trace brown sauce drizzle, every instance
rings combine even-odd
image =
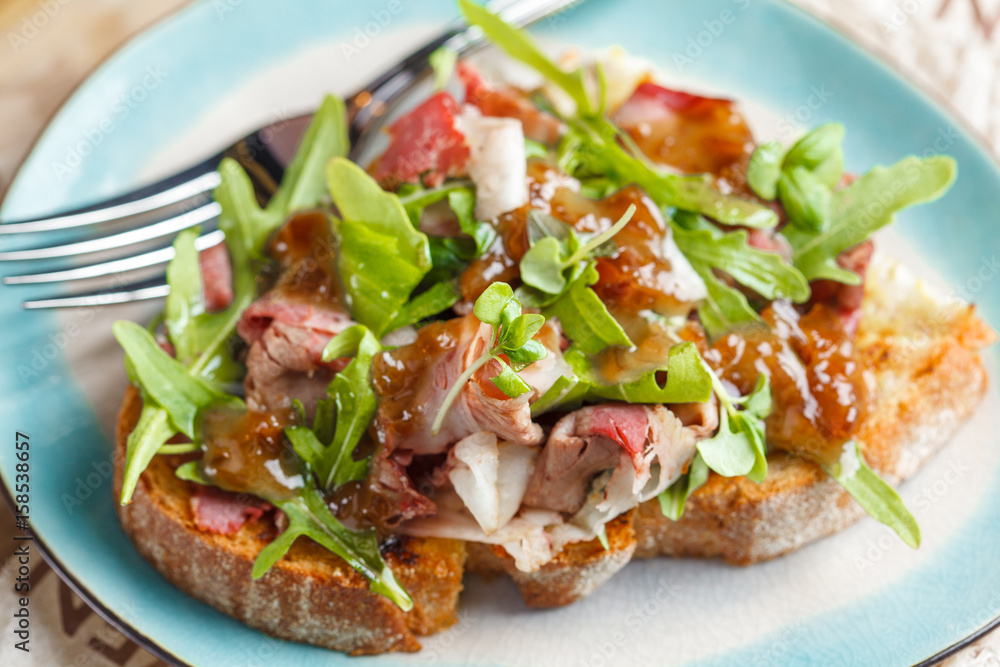
[[[518,264],[529,248],[527,229],[527,214],[530,209],[548,211],[549,203],[555,193],[567,179],[549,163],[537,158],[528,159],[527,172],[529,191],[529,204],[501,215],[493,222],[498,235],[492,246],[480,257],[472,261],[460,277],[459,286],[464,299],[472,303],[493,282],[499,281],[517,284],[519,273]]]
[[[265,499],[278,500],[292,497],[303,484],[302,472],[295,454],[284,444],[283,429],[296,423],[297,415],[291,409],[266,412],[234,410],[223,408],[210,410],[205,414],[201,427],[201,436],[204,451],[203,468],[206,475],[216,486],[229,491],[251,494]]]
[[[611,312],[631,336],[638,338],[645,332],[645,319],[641,315],[645,310],[663,316],[687,315],[693,305],[676,298],[672,264],[665,255],[664,244],[668,231],[659,209],[639,187],[631,185],[601,200],[591,200],[567,189],[558,191],[552,202],[552,215],[570,224],[578,231],[597,233],[606,230],[625,214],[630,205],[636,205],[636,211],[628,223],[615,237],[617,248],[612,256],[598,258],[596,265],[599,277],[593,288]]]
[[[268,243],[268,254],[278,262],[280,271],[271,288],[289,300],[327,307],[344,308],[342,287],[335,263],[337,248],[330,219],[323,210],[313,210],[294,214],[277,230]]]
[[[370,474],[367,479],[349,482],[338,488],[328,499],[328,503],[334,515],[349,528],[357,530],[372,526],[379,530],[380,538],[391,533],[392,521],[399,513],[399,509],[394,502],[387,498],[375,487],[373,478]]]
[[[761,312],[767,326],[752,327],[720,338],[705,354],[705,359],[743,394],[751,392],[759,374],[764,373],[770,378],[775,408],[766,421],[768,440],[771,445],[821,463],[832,463],[840,457],[845,442],[852,438],[871,410],[871,396],[864,374],[864,366],[849,336],[845,334],[841,320],[833,310],[820,303],[801,316],[786,302],[777,301]]]
[[[594,289],[630,334],[640,334],[645,331],[645,320],[639,314],[647,310],[665,316],[686,315],[692,304],[683,302],[673,295],[672,267],[663,250],[664,238],[668,231],[658,208],[637,186],[628,186],[604,199],[595,200],[584,197],[569,184],[573,182],[544,160],[533,158],[528,162],[529,204],[499,217],[495,223],[498,236],[492,248],[471,264],[461,276],[460,287],[464,298],[471,303],[494,281],[503,281],[515,284],[519,282],[518,264],[528,249],[527,214],[530,209],[541,210],[570,225],[579,232],[594,234],[606,230],[624,215],[630,205],[636,205],[636,212],[624,229],[616,235],[617,249],[614,255],[597,259],[599,278]]]
[[[750,194],[746,181],[746,168],[755,145],[754,138],[747,122],[735,103],[730,101],[703,98],[686,109],[673,110],[662,119],[623,127],[643,153],[654,162],[671,166],[686,174],[709,173],[716,177],[720,191],[741,194]]]

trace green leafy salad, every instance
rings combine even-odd
[[[224,159],[216,193],[230,276],[225,306],[210,306],[213,284],[194,244],[200,230],[181,232],[166,274],[170,287],[163,314],[149,328],[121,320],[112,328],[144,407],[128,440],[121,504],[128,504],[153,457],[172,456],[177,476],[192,483],[193,495],[255,508],[278,528],[252,567],[255,579],[263,576],[304,536],[336,554],[405,611],[415,604],[379,549],[391,534],[438,535],[508,545],[524,539],[522,508],[547,502],[548,523],[529,527],[561,544],[604,537],[604,522],[653,497],[668,520],[681,520],[687,500],[713,475],[766,481],[769,451],[780,449],[817,463],[868,511],[916,548],[920,529],[896,493],[865,461],[865,443],[855,439],[871,400],[852,347],[871,236],[903,208],[941,197],[956,176],[950,157],[910,157],[855,177],[844,173],[843,127],[823,124],[791,144],[755,143],[734,103],[670,90],[644,74],[618,99],[610,93],[611,65],[597,58],[568,70],[480,4],[459,0],[462,14],[508,56],[538,72],[540,85],[530,92],[490,80],[445,50],[434,54],[435,93],[389,128],[390,148],[366,168],[349,161],[345,103],[331,95],[318,109],[280,186],[262,206],[241,164]],[[600,441],[610,463],[583,476],[558,456],[574,443]],[[193,509],[199,529],[231,534],[243,525],[202,516],[208,502]],[[462,529],[453,531],[438,505],[458,514]],[[517,567],[536,568],[555,552],[519,561]],[[464,87],[464,104],[448,90]]]

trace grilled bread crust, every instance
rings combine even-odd
[[[251,580],[252,565],[260,550],[278,534],[272,520],[249,521],[233,536],[202,532],[195,525],[189,502],[195,486],[174,476],[175,461],[163,456],[155,458],[141,477],[131,503],[117,508],[120,522],[142,556],[179,589],[233,617],[274,637],[308,643],[356,655],[419,650],[417,636],[430,634],[454,624],[466,552],[462,541],[400,537],[384,553],[385,560],[414,600],[414,610],[406,614],[385,597],[369,591],[368,582],[341,559],[308,539],[297,539],[288,554],[258,581]],[[115,461],[115,499],[119,498],[126,438],[133,429],[141,409],[141,398],[136,390],[129,388],[119,415]]]
[[[929,457],[942,448],[974,411],[987,391],[987,375],[979,352],[996,341],[998,335],[976,315],[973,306],[950,303],[932,297],[898,265],[877,264],[865,298],[863,316],[856,343],[864,364],[871,372],[875,405],[856,436],[870,465],[893,485],[913,475]],[[677,523],[663,517],[655,500],[644,504],[635,511],[636,557],[645,558],[661,555],[681,557],[720,557],[733,564],[746,565],[774,558],[843,529],[864,515],[863,509],[817,465],[782,451],[768,454],[768,478],[760,485],[743,478],[725,478],[712,473],[706,484],[689,498],[683,517]]]
[[[366,581],[339,558],[307,539],[297,540],[288,554],[257,582],[250,578],[256,554],[278,533],[270,519],[249,522],[235,535],[209,534],[196,529],[190,507],[193,484],[175,478],[173,457],[156,457],[141,478],[131,504],[118,507],[119,520],[140,553],[172,583],[194,597],[267,634],[359,655],[419,650],[418,638],[454,624],[463,572],[511,576],[529,607],[566,606],[596,589],[636,556],[720,557],[741,566],[773,558],[842,529],[863,515],[863,510],[816,465],[781,451],[769,455],[769,475],[762,484],[714,475],[689,500],[683,519],[674,523],[663,517],[655,499],[607,524],[608,551],[595,541],[571,545],[554,560],[534,573],[519,572],[502,548],[443,539],[399,538],[385,551],[385,559],[415,601],[414,609],[406,614],[385,598],[369,591]],[[893,484],[913,474],[968,419],[986,392],[987,376],[978,352],[996,340],[995,332],[978,318],[971,306],[959,306],[929,299],[918,283],[903,284],[887,268],[875,279],[894,288],[868,292],[857,345],[871,373],[876,405],[857,437],[870,464]],[[115,495],[120,493],[126,440],[142,409],[139,393],[130,387],[119,415],[115,464]]]

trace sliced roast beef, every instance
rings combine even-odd
[[[322,361],[322,352],[329,341],[337,334],[354,324],[341,301],[341,289],[333,261],[332,229],[325,215],[320,212],[310,212],[293,216],[276,234],[269,244],[270,254],[279,260],[282,270],[273,288],[246,309],[237,325],[237,333],[251,346],[246,360],[247,370],[245,384],[247,399],[252,409],[271,410],[287,408],[294,399],[300,399],[310,415],[335,373],[344,367],[346,360]]]
[[[379,504],[382,509],[380,520],[383,528],[394,529],[402,522],[416,518],[435,515],[437,509],[436,504],[417,489],[407,471],[407,467],[412,461],[412,454],[408,452],[388,450],[385,445],[380,444],[371,462],[368,483],[370,489],[379,498]]]
[[[707,438],[714,434],[719,425],[718,401],[713,393],[711,400],[700,403],[694,403],[672,404],[667,406],[670,410],[681,422],[686,429],[692,432],[697,439]]]
[[[426,186],[435,187],[441,184],[446,177],[463,175],[469,159],[469,149],[464,136],[457,128],[456,121],[460,108],[452,96],[445,92],[439,92],[399,119],[389,129],[391,140],[389,147],[379,160],[374,170],[374,176],[384,188],[394,189],[402,183],[416,183],[422,180]]]
[[[328,342],[333,336],[354,324],[349,315],[337,304],[318,304],[300,301],[279,287],[265,294],[246,309],[237,325],[237,332],[245,341],[251,344],[263,338],[274,323],[301,329],[305,334],[296,337],[296,343],[305,347],[304,352],[317,364],[321,363],[322,352]]]
[[[538,444],[543,436],[541,427],[532,423],[528,401],[530,394],[514,399],[508,398],[489,381],[499,370],[488,363],[463,387],[458,398],[452,405],[438,433],[431,434],[433,422],[447,394],[459,377],[481,354],[491,339],[491,328],[470,315],[444,322],[432,323],[421,328],[414,343],[383,353],[376,358],[373,369],[374,386],[380,399],[375,424],[379,439],[390,451],[405,450],[419,455],[442,453],[453,443],[477,432],[487,431],[506,441],[524,445]]]
[[[276,410],[289,407],[294,399],[301,401],[310,418],[318,401],[325,396],[327,387],[333,377],[345,365],[346,360],[339,359],[324,365],[319,358],[323,348],[332,336],[326,336],[308,329],[274,321],[251,346],[246,359],[247,373],[244,383],[247,401],[252,410]]]
[[[481,353],[491,336],[491,329],[470,315],[444,322],[431,323],[420,329],[415,342],[378,355],[373,364],[373,383],[380,402],[373,426],[379,443],[372,467],[372,487],[375,492],[394,505],[394,522],[434,514],[436,504],[416,489],[407,469],[414,457],[443,454],[453,444],[475,434],[486,432],[515,446],[535,445],[543,439],[542,427],[532,422],[528,400],[531,394],[515,399],[506,397],[488,380],[498,371],[488,363],[466,384],[448,412],[440,432],[431,434],[433,423],[446,395],[461,375]],[[447,471],[442,471],[440,478],[447,480]],[[461,462],[453,461],[449,471]]]
[[[563,417],[554,427],[544,448],[524,499],[525,505],[573,514],[573,522],[592,531],[620,513],[661,492],[680,475],[695,453],[695,437],[666,407],[615,403],[586,407]]]
[[[457,72],[465,88],[465,102],[479,109],[484,116],[503,117],[516,119],[521,122],[525,137],[542,143],[552,145],[557,143],[563,131],[563,125],[559,120],[550,114],[540,111],[525,92],[511,86],[503,85],[492,85],[486,81],[473,66],[465,62],[460,62],[457,67]]]
[[[238,532],[247,521],[257,520],[267,511],[274,508],[269,503],[245,494],[238,494],[222,490],[212,486],[197,485],[195,492],[189,500],[195,524],[202,531],[228,535]]]
[[[199,261],[202,278],[203,292],[205,307],[208,312],[214,312],[226,308],[232,301],[234,297],[232,278],[232,268],[227,248],[224,242],[205,249],[199,253]]]

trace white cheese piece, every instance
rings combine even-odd
[[[518,119],[480,116],[476,110],[467,107],[458,119],[457,128],[465,136],[470,152],[468,168],[470,177],[476,186],[476,205],[475,214],[478,219],[489,220],[526,204],[528,200],[527,171],[527,162],[522,124]]]

